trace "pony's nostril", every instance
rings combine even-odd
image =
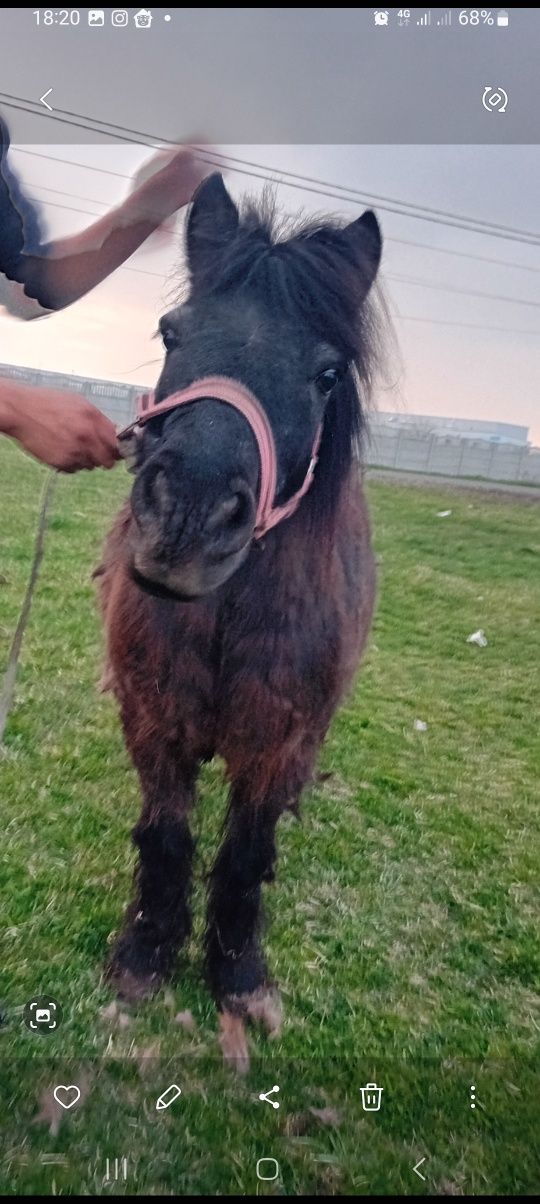
[[[146,535],[157,538],[157,532],[166,529],[173,507],[173,503],[170,483],[164,466],[160,462],[146,465],[136,478],[132,494],[131,505],[133,515],[138,526]]]
[[[165,514],[170,498],[166,473],[160,464],[152,466],[143,477],[143,498],[145,506],[148,510],[156,511],[160,514]]]
[[[246,500],[241,494],[236,494],[222,504],[222,513],[223,521],[228,525],[239,525],[242,521],[243,516],[246,511]]]
[[[206,525],[208,533],[226,533],[233,534],[244,529],[249,523],[252,518],[253,509],[249,493],[237,492],[219,502],[210,514]]]
[[[153,485],[153,495],[160,511],[164,512],[170,499],[166,474],[164,470],[159,470],[155,477]]]

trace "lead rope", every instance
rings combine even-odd
[[[19,657],[32,603],[34,591],[38,578],[44,550],[45,536],[51,503],[58,474],[54,471],[48,474],[43,487],[36,531],[32,564],[23,602],[11,644],[0,691],[0,745],[2,744],[6,725],[13,701],[15,683]]]

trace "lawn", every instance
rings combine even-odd
[[[321,778],[303,802],[303,822],[282,821],[277,884],[267,891],[269,961],[282,987],[286,1018],[282,1036],[273,1044],[254,1033],[252,1072],[242,1081],[221,1066],[215,1010],[201,981],[204,880],[215,848],[225,795],[218,763],[205,769],[196,819],[196,929],[169,990],[137,1012],[114,1012],[100,969],[130,892],[133,857],[129,835],[138,813],[138,785],[124,749],[114,702],[98,693],[102,639],[90,575],[104,534],[130,482],[122,469],[58,479],[42,571],[19,669],[16,698],[0,759],[1,845],[0,1193],[234,1194],[527,1193],[540,1187],[536,1142],[539,1118],[538,723],[540,509],[537,503],[453,490],[371,482],[369,492],[379,566],[379,602],[370,647],[354,693],[338,715],[320,761]],[[5,441],[0,446],[0,670],[5,661],[28,575],[43,470]],[[21,1009],[32,996],[49,992],[63,1004],[59,1032],[40,1037],[25,1029]],[[57,1082],[81,1084],[82,1100],[57,1129],[36,1118]],[[382,1107],[377,1114],[362,1111],[359,1088],[369,1080],[384,1086]],[[106,1159],[128,1157],[128,1183],[104,1184]],[[258,1183],[254,1167],[261,1157],[276,1157],[280,1172],[275,1182]],[[182,1087],[181,1100],[159,1115],[154,1100],[173,1081]],[[280,1084],[279,1111],[256,1098],[275,1084]],[[465,642],[478,627],[487,634],[487,648]],[[190,1011],[193,1027],[175,1020]],[[411,1169],[422,1158],[423,1181]]]

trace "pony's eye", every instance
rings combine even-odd
[[[342,376],[342,372],[337,368],[332,367],[325,370],[317,377],[317,385],[321,393],[326,396],[331,392]]]
[[[166,328],[161,332],[162,340],[165,350],[168,352],[174,349],[178,343],[177,337],[174,331],[170,328]]]

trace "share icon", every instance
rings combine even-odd
[[[278,1101],[273,1100],[268,1097],[275,1093],[280,1091],[279,1085],[275,1085],[271,1090],[266,1093],[259,1093],[259,1100],[270,1103],[274,1109],[278,1109],[280,1105]]]

